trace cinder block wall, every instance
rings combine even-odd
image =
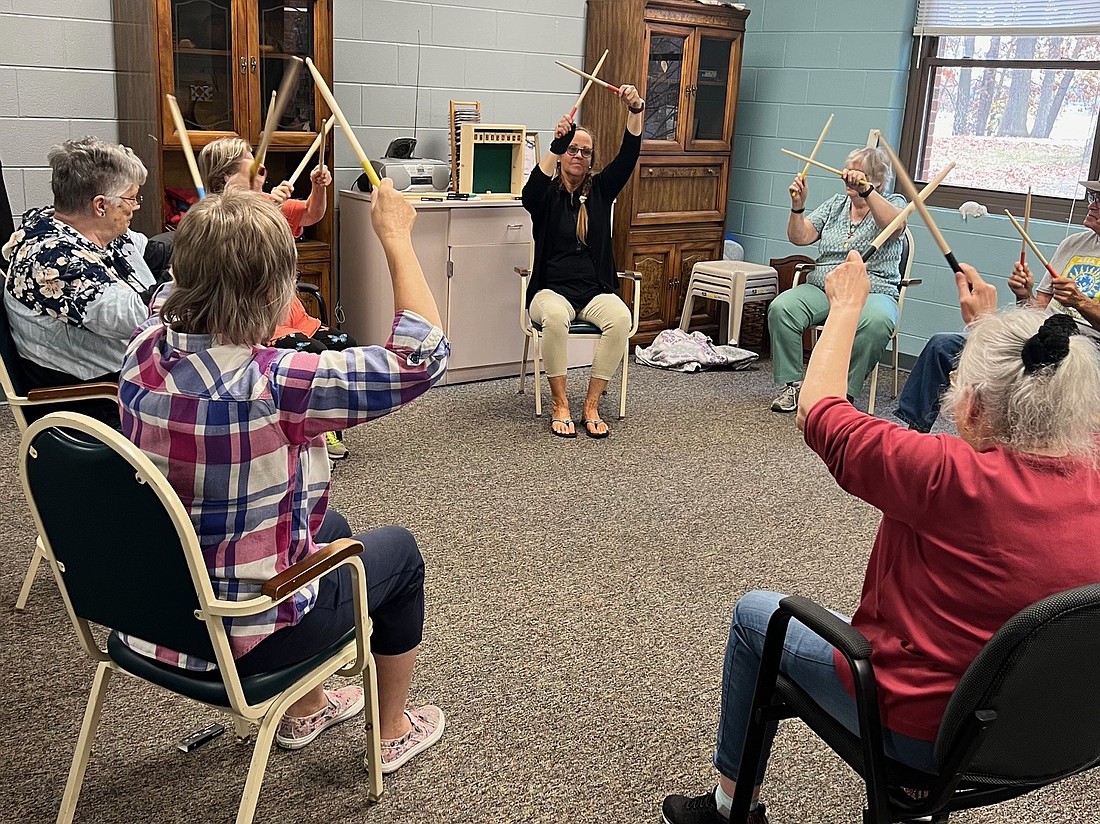
[[[26,208],[52,203],[46,155],[51,146],[66,139],[92,134],[108,140],[117,140],[116,104],[110,0],[65,0],[61,2],[41,2],[37,0],[0,0],[0,137],[0,157],[4,165],[4,178],[13,213],[17,216]]]
[[[394,0],[334,0],[334,79],[337,98],[369,157],[380,157],[393,137],[412,136],[415,112],[419,156],[447,160],[450,150],[448,132],[449,100],[481,100],[483,122],[522,124],[544,133],[540,139],[544,148],[555,123],[570,108],[580,88],[579,80],[553,64],[555,59],[578,65],[583,61],[585,0],[562,0],[553,4],[532,0],[437,0],[433,2],[398,2]],[[337,182],[342,189],[348,187],[361,171],[345,140],[337,138]],[[416,90],[418,52],[420,85],[418,105]]]

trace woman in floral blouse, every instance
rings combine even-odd
[[[147,177],[144,165],[128,148],[89,137],[55,146],[47,156],[52,170],[53,207],[30,209],[2,251],[9,264],[3,298],[15,345],[31,387],[54,386],[96,381],[117,381],[126,346],[135,329],[148,317],[148,300],[157,282],[142,258],[147,238],[129,229],[133,214],[142,205],[138,190]]]

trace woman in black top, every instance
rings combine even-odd
[[[542,328],[545,369],[551,389],[553,409],[551,431],[556,436],[570,438],[577,436],[566,391],[568,325],[576,318],[598,326],[602,333],[595,354],[581,422],[590,438],[605,438],[610,431],[598,412],[598,401],[620,362],[631,322],[630,311],[616,293],[617,275],[611,243],[611,209],[613,201],[632,175],[640,150],[644,103],[635,86],[623,85],[618,95],[629,112],[619,154],[599,172],[592,133],[564,116],[557,125],[549,151],[532,172],[522,192],[522,203],[532,216],[535,245],[534,265],[526,298],[532,322]]]

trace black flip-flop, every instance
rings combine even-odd
[[[610,434],[610,428],[603,432],[593,432],[588,425],[599,426],[602,422],[606,427],[606,423],[600,418],[595,419],[582,419],[581,423],[584,427],[587,435],[591,438],[596,439],[602,439],[608,437]]]
[[[555,436],[563,438],[576,438],[577,436],[574,423],[572,419],[551,419],[550,426],[551,433]],[[564,425],[573,427],[573,431],[560,432],[554,429],[554,423],[559,423]]]

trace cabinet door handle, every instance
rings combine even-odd
[[[258,64],[256,56],[252,56],[250,62],[251,70],[254,75],[257,71],[257,66]]]
[[[240,64],[239,69],[241,74],[247,74],[248,69],[247,60],[246,56],[240,59]]]

